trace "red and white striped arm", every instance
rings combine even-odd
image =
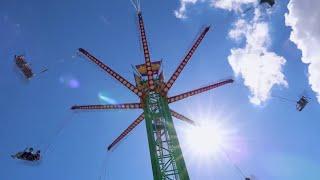
[[[82,48],[79,48],[79,52],[86,56],[89,59],[100,67],[117,80],[122,84],[125,86],[134,93],[139,96],[142,96],[142,92],[141,92],[132,84],[124,78],[109,67],[98,59],[92,55],[87,51]]]
[[[116,145],[124,138],[138,125],[144,120],[144,114],[142,113],[129,127],[124,130],[125,131],[121,133],[121,135],[116,138],[108,147],[108,151],[109,151]]]
[[[179,76],[182,71],[198,47],[208,31],[209,31],[210,27],[211,26],[207,26],[202,32],[197,39],[182,61],[181,62],[173,74],[163,88],[163,92],[166,93],[167,93],[174,83]]]
[[[193,125],[195,125],[195,122],[192,120],[186,117],[185,116],[178,113],[170,109],[171,115],[176,118],[180,120],[184,121]]]
[[[142,108],[142,104],[140,103],[126,103],[124,104],[116,104],[100,105],[75,105],[70,108],[73,110],[78,110],[76,109],[87,110],[95,110],[112,109],[140,109]]]
[[[145,62],[147,72],[148,84],[149,87],[152,91],[154,88],[154,86],[153,75],[151,62],[150,53],[147,40],[144,24],[143,19],[141,12],[138,12],[139,29],[140,31],[141,41],[143,49]]]
[[[168,98],[168,103],[172,103],[186,98],[192,96],[193,96],[200,93],[211,90],[212,89],[214,89],[227,84],[229,83],[233,83],[235,81],[232,79],[227,79],[229,80],[225,80],[208,86],[197,89],[184,93],[182,93],[182,94],[171,97]]]

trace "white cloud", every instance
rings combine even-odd
[[[288,84],[282,71],[283,66],[285,65],[286,61],[283,57],[279,56],[273,52],[267,51],[270,44],[269,24],[262,18],[267,11],[261,11],[259,7],[255,8],[253,8],[254,12],[252,19],[240,19],[234,23],[234,27],[229,32],[229,37],[237,42],[244,41],[245,43],[244,47],[231,49],[231,53],[228,57],[228,61],[236,76],[240,76],[244,79],[244,83],[249,89],[251,93],[250,97],[250,101],[255,104],[259,105],[264,102],[270,97],[272,88],[276,85],[288,87]],[[181,6],[179,10],[175,12],[177,18],[186,18],[186,4],[194,4],[200,1],[210,3],[210,6],[214,8],[218,8],[239,13],[243,12],[243,10],[257,5],[258,0],[181,0]]]
[[[255,3],[258,1],[256,0],[211,0],[211,5],[213,5],[215,7],[231,11],[233,10],[236,11],[241,11],[241,8],[243,5]]]
[[[194,4],[198,2],[200,0],[180,0],[180,7],[179,9],[174,11],[175,16],[180,19],[183,19],[187,18],[186,13],[186,6],[189,4]]]
[[[292,30],[290,37],[290,40],[296,44],[298,48],[302,51],[302,62],[308,64],[309,64],[308,70],[309,72],[309,82],[313,91],[316,92],[319,103],[320,103],[320,24],[319,26],[320,13],[319,9],[320,5],[320,0],[290,0],[288,7],[289,12],[285,16],[285,21],[287,26],[291,26]]]
[[[187,6],[190,5],[196,4],[198,2],[206,2],[210,3],[211,6],[214,7],[231,11],[232,10],[237,11],[241,11],[241,8],[243,5],[255,3],[258,1],[256,0],[180,0],[180,5],[179,9],[174,11],[175,16],[180,19],[184,19],[187,18],[186,12],[187,10]]]
[[[233,29],[229,31],[229,37],[234,40],[239,41],[242,39],[248,30],[247,27],[248,29],[247,21],[246,21],[243,19],[239,19],[238,21],[234,23],[234,27]]]
[[[286,61],[283,57],[277,55],[277,54],[268,51],[268,47],[270,43],[269,26],[267,22],[259,21],[260,11],[256,8],[255,16],[252,21],[249,22],[243,19],[238,20],[234,25],[234,27],[229,33],[230,38],[238,41],[245,38],[246,44],[244,48],[240,48],[232,49],[230,54],[228,60],[236,76],[241,76],[244,80],[244,84],[249,88],[251,93],[250,100],[253,103],[259,105],[265,101],[270,97],[272,87],[276,85],[281,85],[286,86],[288,85],[282,72],[282,68]]]

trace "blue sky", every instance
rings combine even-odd
[[[129,0],[109,2],[100,0],[88,1],[53,1],[41,2],[33,0],[26,2],[14,0],[1,0],[0,5],[0,85],[1,89],[0,98],[1,115],[0,122],[0,179],[21,180],[55,179],[68,180],[77,179],[81,180],[98,179],[107,167],[106,179],[122,180],[131,179],[153,179],[144,123],[140,124],[113,152],[107,152],[106,148],[141,112],[140,110],[102,111],[72,113],[69,109],[73,104],[92,104],[109,103],[99,99],[99,94],[106,96],[109,102],[137,102],[139,98],[87,60],[76,56],[77,48],[81,47],[88,50],[130,81],[134,81],[131,65],[143,63],[143,56],[140,47],[135,11]],[[278,2],[270,15],[261,20],[269,24],[270,40],[267,49],[284,58],[286,62],[281,68],[289,87],[282,85],[273,85],[269,97],[259,105],[253,104],[250,100],[252,93],[244,83],[244,77],[240,75],[235,77],[236,83],[222,87],[206,93],[169,105],[173,109],[197,121],[204,117],[214,123],[223,122],[229,128],[235,130],[236,139],[241,139],[241,145],[227,151],[247,175],[253,174],[258,180],[299,180],[303,179],[316,180],[320,178],[320,146],[318,142],[320,109],[314,92],[309,85],[308,66],[301,61],[302,53],[290,39],[291,28],[285,25],[284,14],[288,12],[287,1]],[[153,61],[163,59],[163,69],[167,80],[203,26],[210,24],[212,28],[168,95],[175,95],[234,75],[234,71],[228,60],[231,48],[244,48],[246,41],[234,42],[228,34],[240,16],[237,12],[220,9],[210,6],[206,3],[199,3],[188,6],[186,19],[178,19],[173,12],[180,7],[180,1],[142,1],[143,14]],[[175,121],[191,179],[217,179],[226,180],[242,178],[225,156],[217,155],[213,158],[201,158],[194,154],[190,153],[183,137],[186,124]],[[50,68],[48,72],[35,77],[30,81],[25,81],[14,65],[12,57],[16,54],[25,54],[36,73],[46,66]],[[44,155],[40,163],[32,164],[11,159],[10,155],[29,146],[46,150],[48,145],[52,145]],[[274,96],[297,100],[301,94],[306,94],[311,98],[311,102],[302,113],[295,110],[295,104],[291,102],[284,102]],[[250,14],[243,18],[251,25]],[[64,127],[62,132],[58,133],[60,127]]]

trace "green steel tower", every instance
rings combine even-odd
[[[145,119],[152,167],[154,180],[188,180],[190,179],[174,126],[172,116],[178,119],[194,125],[194,121],[170,109],[169,104],[183,99],[233,82],[233,80],[229,79],[218,82],[211,85],[200,88],[174,96],[168,98],[167,94],[170,89],[188,62],[208,31],[210,27],[205,27],[199,35],[193,45],[184,57],[180,64],[167,82],[164,81],[163,73],[161,67],[161,61],[150,62],[151,60],[141,11],[139,10],[137,13],[141,40],[144,56],[145,63],[134,67],[135,71],[134,75],[135,77],[136,85],[132,84],[108,66],[81,47],[78,51],[85,56],[126,87],[139,97],[140,102],[136,103],[113,104],[101,105],[79,105],[71,106],[73,110],[79,109],[83,110],[112,109],[142,109],[143,113],[108,146],[109,151],[124,138],[139,124]]]

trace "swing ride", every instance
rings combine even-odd
[[[14,58],[16,64],[19,69],[27,80],[29,80],[36,75],[33,71],[29,63],[27,63],[27,62],[24,55],[15,55]],[[49,70],[48,69],[48,68],[45,68],[38,73],[39,74],[43,73]]]
[[[202,87],[180,94],[172,96],[168,96],[168,92],[174,84],[210,29],[210,26],[205,27],[198,35],[195,41],[169,79],[165,81],[162,68],[162,61],[152,61],[150,54],[142,13],[139,6],[136,5],[140,39],[142,46],[145,63],[133,66],[134,72],[135,85],[131,83],[92,54],[83,48],[78,49],[79,53],[98,66],[140,98],[139,102],[118,104],[92,105],[73,105],[70,110],[102,110],[125,109],[140,109],[143,111],[107,148],[108,152],[112,150],[132,131],[143,121],[145,120],[151,162],[154,180],[190,180],[186,165],[174,125],[173,121],[173,117],[194,126],[198,125],[194,121],[170,108],[169,104],[179,101],[184,99],[234,82],[233,78],[219,81],[207,86]],[[40,150],[35,151],[32,147],[10,156],[14,159],[17,159],[25,161],[36,162],[42,159]],[[14,55],[15,63],[26,79],[30,79],[35,76],[31,67],[24,55]],[[306,107],[309,102],[308,97],[302,95],[298,101],[294,101],[296,104],[296,110],[300,112]],[[259,4],[266,4],[273,8],[276,0],[260,0]],[[252,177],[247,177],[241,172],[245,180],[252,180]],[[51,142],[46,149],[41,152],[45,153],[51,145]],[[61,132],[65,125],[63,125],[57,134]],[[38,73],[47,72],[47,68]],[[241,171],[239,167],[234,164],[239,171]],[[227,155],[230,161],[230,157]]]
[[[298,111],[302,111],[309,102],[309,101],[306,96],[303,96],[297,101],[296,108]]]
[[[269,7],[267,8],[272,8],[274,6],[275,2],[275,0],[260,0],[257,6],[255,7],[250,7],[243,12],[245,14],[249,11],[255,9],[255,8],[264,4],[265,4]]]
[[[27,80],[28,79],[29,79],[33,77],[34,75],[30,66],[26,61],[24,56],[22,55],[15,55],[14,60],[15,58],[15,62],[17,66],[23,74]]]
[[[90,110],[131,109],[142,109],[143,111],[134,122],[118,136],[108,147],[109,152],[112,149],[132,131],[137,126],[145,119],[146,127],[153,174],[154,180],[162,180],[166,179],[175,180],[188,180],[189,176],[175,128],[173,123],[172,116],[178,119],[194,125],[195,122],[169,108],[169,104],[179,101],[188,97],[196,95],[234,82],[233,78],[217,82],[210,85],[177,95],[168,98],[168,92],[173,85],[209,30],[210,26],[205,27],[198,36],[195,42],[167,82],[165,83],[160,61],[152,62],[151,59],[142,14],[139,7],[136,5],[140,35],[144,57],[144,64],[136,65],[135,68],[138,73],[134,73],[136,85],[131,84],[130,82],[83,48],[79,48],[79,52],[85,56],[126,87],[140,98],[140,102],[134,103],[115,104],[109,105],[76,105],[71,107],[72,110]]]
[[[306,96],[306,95],[299,96],[301,97],[297,100],[290,98],[279,96],[277,96],[273,95],[272,98],[278,99],[288,103],[295,104],[296,110],[300,112],[310,103],[311,98]]]
[[[274,3],[275,5],[275,0],[260,0],[259,4],[265,4],[263,3],[270,5],[268,6],[273,7]]]
[[[33,150],[33,148],[27,148],[23,151],[19,152],[14,155],[11,155],[12,158],[17,159],[28,161],[39,161],[41,157],[40,153],[42,152],[39,150],[38,149],[35,153]]]

